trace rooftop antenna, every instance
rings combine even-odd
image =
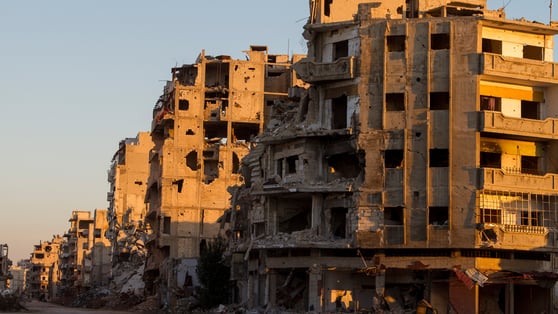
[[[552,12],[553,4],[553,0],[550,0],[549,9],[550,10],[549,15],[550,15],[549,24],[550,26],[552,23]]]

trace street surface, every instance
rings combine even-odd
[[[29,301],[23,305],[30,311],[26,312],[0,312],[0,313],[5,314],[39,313],[58,313],[65,314],[63,313],[72,314],[88,313],[107,314],[129,314],[130,312],[117,311],[107,310],[100,310],[88,309],[65,307],[54,304],[36,301]]]

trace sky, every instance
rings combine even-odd
[[[171,78],[170,69],[174,66],[193,63],[203,48],[208,55],[229,55],[235,58],[244,58],[242,51],[248,50],[250,45],[267,45],[271,54],[306,53],[306,44],[301,34],[308,15],[308,0],[248,0],[236,1],[214,0],[193,1],[185,0],[105,0],[87,1],[65,0],[18,0],[0,2],[0,143],[3,148],[0,152],[0,242],[9,244],[9,256],[14,262],[29,257],[35,244],[52,239],[53,235],[63,235],[69,228],[69,219],[72,211],[102,209],[107,207],[106,195],[109,190],[107,171],[119,141],[150,129],[152,109],[162,91],[165,81]],[[549,23],[549,0],[488,0],[488,8],[495,9],[506,5],[507,18],[522,18]]]

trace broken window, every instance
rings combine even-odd
[[[232,173],[236,174],[239,173],[240,173],[240,161],[238,156],[234,151],[232,154]]]
[[[291,156],[286,158],[287,168],[287,174],[292,174],[296,173],[298,160],[298,155],[294,156]]]
[[[186,132],[186,135],[195,135],[194,131],[192,129],[188,129]]]
[[[391,36],[387,36],[387,44],[388,52],[401,52],[405,51],[405,44],[406,36],[402,35],[389,35]]]
[[[344,41],[337,42],[333,44],[333,61],[337,60],[340,58],[349,56],[349,44],[348,40],[344,40]]]
[[[523,46],[523,58],[527,59],[536,60],[540,60],[540,61],[544,60],[544,51],[543,47],[542,47],[527,45]]]
[[[385,102],[386,110],[389,111],[404,111],[405,109],[405,97],[404,93],[387,93],[385,96]]]
[[[203,160],[204,166],[204,181],[207,185],[212,182],[219,177],[219,168],[222,168],[222,165],[219,160],[219,154],[218,145],[212,150],[206,150],[203,152],[204,162]]]
[[[342,238],[346,238],[346,217],[348,212],[348,208],[339,207],[337,208],[331,208],[331,231],[334,237]]]
[[[385,168],[401,168],[403,165],[404,154],[403,150],[385,150],[384,153],[384,164]]]
[[[358,156],[354,154],[340,154],[336,155],[333,155],[327,158],[328,170],[329,174],[333,175],[334,178],[355,178],[359,175],[362,170]]]
[[[35,258],[38,259],[43,259],[44,257],[44,253],[35,253]]]
[[[332,129],[343,129],[347,128],[347,95],[343,95],[337,98],[333,98],[331,101],[331,117]]]
[[[233,142],[240,141],[247,141],[245,142],[251,141],[254,137],[258,135],[259,131],[259,124],[255,123],[245,123],[233,122],[232,125],[233,138]]]
[[[539,113],[540,102],[522,100],[521,103],[521,117],[527,119],[539,119],[540,116]]]
[[[449,49],[450,47],[450,35],[447,33],[440,33],[438,34],[431,34],[431,49],[434,50],[442,50]]]
[[[197,152],[195,151],[190,151],[186,157],[186,163],[187,167],[191,169],[193,171],[197,171],[199,167],[198,166],[198,161]]]
[[[282,158],[277,160],[276,161],[276,173],[279,177],[283,177],[283,165],[284,159]]]
[[[500,224],[501,222],[501,210],[499,209],[482,208],[480,209],[481,213],[481,222],[484,223],[491,223]]]
[[[90,224],[90,222],[86,220],[80,220],[79,223],[79,229],[88,229]]]
[[[403,207],[385,207],[384,210],[384,224],[387,225],[403,225],[404,221]]]
[[[430,110],[448,110],[449,108],[449,102],[450,98],[448,92],[431,92],[430,95]]]
[[[404,211],[403,207],[384,207],[384,227],[385,237],[387,244],[404,244]]]
[[[94,231],[94,237],[97,238],[101,238],[101,229],[97,228],[95,228]]]
[[[293,198],[275,199],[277,212],[277,226],[278,232],[290,233],[307,229],[310,229],[311,221],[312,197],[302,197],[300,198]]]
[[[538,175],[539,173],[539,157],[533,156],[521,156],[521,173]]]
[[[502,41],[483,38],[482,41],[482,52],[497,54],[502,54]]]
[[[213,141],[219,141],[227,138],[227,122],[225,121],[204,121],[204,135],[206,139],[206,140]]]
[[[171,232],[171,217],[164,217],[163,220],[163,234],[170,234]]]
[[[428,221],[429,225],[446,226],[448,226],[449,220],[449,211],[448,207],[429,207],[428,216]]]
[[[480,167],[483,168],[495,168],[500,169],[501,167],[501,154],[499,153],[487,152],[481,152],[480,155]]]
[[[532,211],[531,212],[527,211],[521,211],[521,225],[534,226],[542,226],[542,212],[538,212]]]
[[[180,99],[179,102],[179,110],[183,110],[184,111],[189,110],[189,101],[184,99]]]
[[[432,167],[448,167],[449,165],[449,150],[447,149],[430,149],[430,161],[429,166]]]
[[[480,104],[481,110],[488,111],[496,111],[501,112],[501,98],[497,97],[487,96],[480,96]]]
[[[331,5],[333,1],[334,0],[324,0],[324,15],[329,17],[331,12]]]
[[[206,87],[214,87],[229,88],[229,72],[230,64],[226,62],[209,62],[206,64],[205,83]]]

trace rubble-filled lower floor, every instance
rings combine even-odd
[[[254,309],[277,309],[300,312],[313,311],[323,313],[355,312],[362,313],[547,313],[554,312],[554,289],[556,278],[547,272],[522,272],[500,269],[478,268],[483,262],[487,265],[498,265],[498,258],[491,261],[477,259],[473,257],[455,257],[387,256],[383,253],[368,257],[357,249],[356,254],[328,254],[327,250],[306,250],[313,253],[305,254],[299,249],[284,250],[287,256],[276,257],[282,249],[253,250],[247,254],[233,255],[233,277],[236,287],[233,301]],[[248,261],[243,265],[235,262],[247,257]],[[352,249],[346,252],[355,253]]]

